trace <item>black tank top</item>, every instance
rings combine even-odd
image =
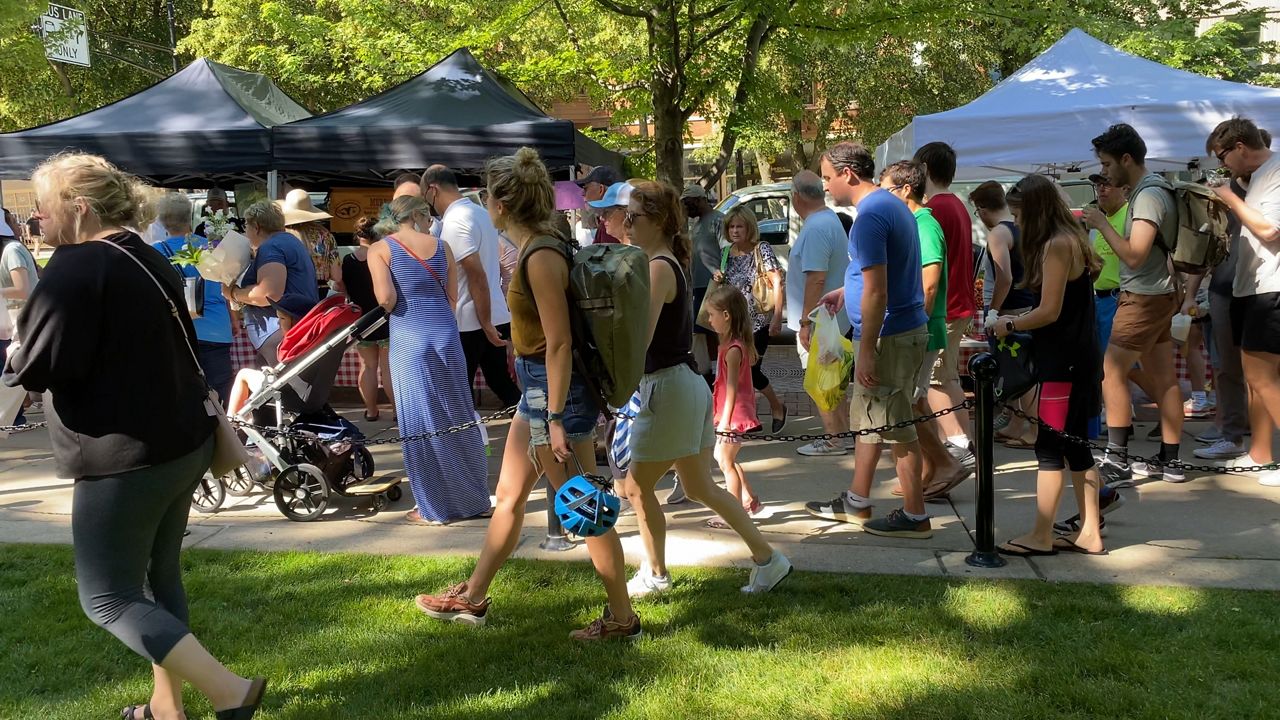
[[[348,297],[366,313],[370,312],[378,306],[367,261],[360,261],[353,252],[343,258],[341,266],[343,283]],[[368,341],[379,341],[389,338],[389,324],[384,324],[369,337]]]
[[[692,348],[693,328],[693,317],[692,304],[685,272],[676,261],[666,256],[661,256],[651,261],[662,260],[669,264],[676,277],[676,292],[673,299],[663,305],[646,355],[645,372],[651,373],[682,364],[693,366]]]
[[[1024,279],[1024,269],[1020,243],[1020,230],[1014,222],[1004,221],[999,224],[1006,226],[1011,233],[1012,241],[1010,252],[1010,269],[1012,281],[1012,286],[1005,298],[1002,309],[1014,310],[1033,307],[1038,305],[1038,293],[1020,286]]]
[[[1095,297],[1090,274],[1086,271],[1066,284],[1061,308],[1058,319],[1049,325],[1032,330],[1033,346],[1032,353],[1040,382],[1052,381],[1072,383],[1071,400],[1073,408],[1096,415],[1100,410],[1101,398],[1102,360],[1099,341],[1096,334]]]

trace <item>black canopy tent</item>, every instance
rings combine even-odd
[[[332,112],[273,128],[275,168],[291,174],[351,179],[387,179],[399,170],[420,169],[439,163],[468,174],[479,172],[490,157],[512,153],[524,145],[536,149],[550,169],[566,171],[577,162],[619,165],[620,158],[577,131],[570,121],[551,118],[507,82],[484,68],[466,48],[459,49],[419,75],[366,100]]]
[[[116,102],[72,118],[0,136],[0,178],[25,179],[47,157],[67,149],[100,154],[128,171],[169,187],[198,187],[233,179],[263,179],[272,166],[270,127],[308,117],[310,113],[264,76],[201,58],[177,73],[141,91]]]

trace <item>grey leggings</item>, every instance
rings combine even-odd
[[[189,634],[187,603],[181,577],[180,553],[194,488],[210,465],[213,451],[212,435],[200,448],[174,461],[110,476],[79,479],[74,485],[72,525],[76,573],[81,605],[87,616],[144,658],[159,665],[179,641]]]

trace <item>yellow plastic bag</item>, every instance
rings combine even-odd
[[[821,304],[814,312],[814,327],[810,342],[808,365],[805,373],[804,388],[819,408],[824,411],[834,410],[842,401],[846,392],[853,360],[853,343],[841,334],[835,317]]]

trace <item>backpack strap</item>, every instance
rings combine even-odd
[[[1130,197],[1130,202],[1136,199],[1140,192],[1153,187],[1161,189],[1170,194],[1174,199],[1174,211],[1177,212],[1176,195],[1173,186],[1164,178],[1155,174],[1147,174],[1134,189]],[[1167,256],[1172,254],[1172,247],[1165,241],[1160,227],[1156,227],[1155,245],[1161,249]]]

